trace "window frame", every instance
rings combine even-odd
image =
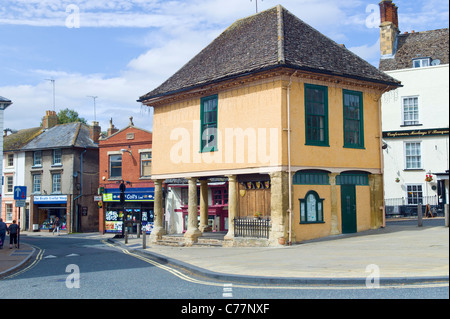
[[[122,154],[111,154],[108,159],[109,161],[109,178],[112,179],[122,178],[122,168],[123,164],[122,159]],[[115,157],[120,157],[120,170],[120,175],[112,175],[113,169],[114,167],[114,170],[118,170],[118,166],[117,165],[113,167],[113,163],[118,163],[119,161],[119,160],[117,160],[113,161],[112,158]]]
[[[217,131],[218,127],[218,94],[205,97],[201,98],[201,110],[200,115],[201,119],[200,134],[200,153],[216,152],[218,149]],[[212,146],[208,144],[207,139],[203,138],[205,132],[207,132],[207,129],[215,129],[215,133],[207,136],[214,136],[213,142]],[[205,112],[206,104],[211,101],[215,101],[216,105],[215,106],[215,110]],[[214,114],[215,111],[215,121],[207,122],[205,120],[205,116],[208,112]]]
[[[317,192],[313,190],[309,190],[306,194],[304,198],[299,198],[300,212],[300,224],[320,224],[325,223],[324,214],[324,204],[323,206],[324,199],[320,198]],[[312,195],[316,203],[315,216],[315,220],[309,220],[308,210],[308,200]],[[320,206],[320,211],[319,209]]]
[[[10,167],[8,168],[14,167],[14,154],[7,154],[6,167]]]
[[[140,154],[141,174],[139,175],[142,177],[149,177],[151,176],[152,158],[152,152],[143,152],[141,153]],[[143,164],[147,164],[150,163],[150,174],[148,175],[144,175],[144,167],[148,166]],[[145,158],[143,157],[148,155],[150,155],[150,157],[149,158]]]
[[[422,184],[406,184],[406,195],[407,205],[412,205],[423,204],[424,194],[424,185]],[[421,189],[416,191],[408,189],[411,187],[420,187]],[[410,191],[413,196],[415,192],[416,193],[418,194],[416,197],[412,196],[410,197],[409,195]],[[421,196],[418,195],[420,194]]]
[[[41,192],[41,187],[42,175],[40,174],[33,174],[32,177],[32,188],[33,194],[40,194]],[[37,184],[36,179],[39,178],[39,180]]]
[[[52,152],[52,165],[55,166],[61,166],[62,164],[62,149],[54,149]],[[57,161],[58,160],[60,161]]]
[[[418,68],[427,67],[431,66],[431,58],[429,57],[419,57],[421,58],[416,58],[412,59],[413,64],[413,68]],[[416,66],[416,62],[419,62],[419,66]],[[427,61],[426,62],[426,63],[423,62]]]
[[[305,107],[305,145],[329,147],[329,114],[328,110],[329,106],[328,91],[328,87],[324,86],[309,84],[305,84],[305,101],[304,99]],[[308,90],[318,90],[322,91],[324,99],[323,104],[323,115],[318,115],[308,111],[308,107],[310,103],[318,104],[317,101],[312,100],[311,102],[308,98]],[[323,128],[319,126],[319,136],[321,135],[320,132],[323,129],[323,140],[312,139],[308,132],[310,128],[314,130],[314,125],[308,125],[309,119],[312,123],[313,117],[318,117],[323,119]]]
[[[5,185],[5,193],[10,193],[11,195],[14,191],[14,176],[12,175],[5,175],[6,182]]]
[[[52,194],[61,194],[62,190],[62,174],[58,172],[59,173],[52,173]],[[58,179],[59,176],[59,181]],[[56,178],[56,182],[55,180]]]
[[[417,95],[415,96],[406,96],[402,97],[402,104],[401,108],[402,112],[402,126],[416,126],[421,125],[420,122],[420,111],[419,113],[420,103],[419,96]],[[408,122],[414,122],[412,123],[405,123],[407,122],[405,118],[406,118],[405,107],[405,100],[407,100],[408,99],[417,99],[417,109],[413,110],[413,114],[414,116],[416,112],[417,114],[417,119],[412,120],[408,120]],[[411,111],[407,112],[411,114]]]
[[[33,154],[33,167],[42,167],[42,151],[34,151]]]
[[[363,149],[365,148],[364,129],[364,107],[363,92],[357,91],[347,90],[343,89],[343,120],[344,142],[344,148],[352,148]],[[358,120],[347,118],[346,113],[347,115],[346,108],[351,107],[346,105],[346,95],[360,98],[359,99],[359,118]],[[346,127],[347,121],[354,121],[358,123],[358,127],[359,131],[358,133],[359,141],[356,143],[351,143],[347,142],[347,132],[351,132]],[[353,130],[352,132],[357,132]]]
[[[404,170],[423,170],[422,150],[422,141],[404,141]],[[407,145],[410,144],[414,144],[419,145],[420,148],[419,149],[420,154],[418,156],[416,155],[408,155],[407,152]],[[408,167],[408,157],[419,157],[420,162],[419,163],[419,167]]]

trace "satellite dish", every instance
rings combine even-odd
[[[432,61],[431,64],[432,66],[436,66],[441,64],[441,61],[438,59],[436,59]]]

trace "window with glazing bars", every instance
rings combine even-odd
[[[364,148],[364,135],[363,112],[363,96],[362,92],[344,90],[343,92],[344,126],[344,147],[357,148]]]
[[[406,97],[402,99],[403,105],[403,125],[415,125],[419,124],[419,114],[418,97]]]
[[[306,127],[306,145],[329,146],[328,135],[328,87],[306,84],[305,85],[305,115],[306,121],[305,125]]]
[[[217,138],[218,116],[218,95],[206,97],[201,99],[201,152],[212,152],[217,151]]]

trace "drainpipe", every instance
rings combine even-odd
[[[288,210],[289,216],[289,246],[293,245],[292,244],[292,180],[291,173],[292,169],[291,168],[291,133],[290,110],[290,90],[292,83],[292,79],[295,75],[298,72],[296,71],[291,75],[290,79],[289,84],[287,88],[287,112],[288,130],[287,128],[288,134],[288,183],[289,191],[288,195],[289,199],[289,206]]]
[[[87,149],[86,149],[81,153],[81,157],[80,172],[81,170],[80,177],[80,195],[74,198],[73,201],[72,209],[74,209],[75,201],[79,198],[83,196],[83,161],[84,155],[87,151]],[[76,231],[78,231],[78,213],[76,218],[77,220],[76,229],[77,227]],[[72,218],[74,221],[74,214],[72,214]],[[72,224],[72,228],[73,230],[73,226]]]

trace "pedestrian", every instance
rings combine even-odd
[[[1,217],[0,219],[0,250],[1,248],[2,250],[5,239],[6,233],[8,228],[6,224],[3,221]]]
[[[16,225],[16,220],[13,220],[13,223],[8,227],[8,231],[10,238],[10,249],[12,249],[12,244],[14,243],[16,249],[17,247],[17,237],[19,228],[17,224]]]
[[[60,226],[59,217],[56,217],[54,222],[53,225],[54,226],[52,234],[54,235],[55,230],[57,231],[58,237],[59,235],[59,230]]]

